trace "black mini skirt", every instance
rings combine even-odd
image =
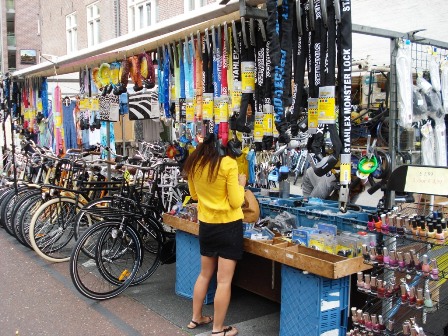
[[[211,224],[200,221],[199,230],[200,253],[204,256],[211,257],[221,257],[226,259],[241,260],[243,255],[243,230],[242,219],[233,222],[221,224]]]

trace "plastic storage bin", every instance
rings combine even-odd
[[[338,216],[338,229],[342,231],[348,231],[356,233],[356,232],[366,230],[367,228],[368,217],[368,213],[364,212],[348,212],[348,213]]]
[[[285,211],[291,214],[296,217],[296,226],[300,225],[299,224],[298,217],[298,210],[300,207],[295,207],[296,202],[301,201],[298,198],[294,199],[271,199],[267,200],[259,200],[260,212],[261,218],[269,217],[274,218],[280,213]]]
[[[282,265],[281,278],[282,276],[281,295],[280,330],[280,336],[312,336],[316,335],[335,336],[342,336],[346,335],[348,319],[349,303],[349,295],[350,277],[348,276],[334,280],[310,274],[305,274],[300,270],[284,265]]]
[[[298,213],[299,225],[307,227],[313,227],[317,222],[321,222],[329,224],[333,224],[337,225],[337,216],[340,214],[337,208],[318,205],[308,206],[298,209]]]
[[[199,240],[197,236],[182,231],[176,230],[176,274],[175,291],[177,295],[191,299],[193,298],[193,291],[196,280],[200,272],[200,255]],[[216,289],[216,277],[214,277],[211,282],[204,301],[205,304],[209,304],[213,302]]]

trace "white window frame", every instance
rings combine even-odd
[[[100,13],[99,2],[94,2],[86,7],[87,17],[87,35],[88,47],[96,45],[100,43]]]
[[[196,10],[207,5],[207,0],[184,0],[184,13],[186,13],[190,11]]]
[[[158,8],[157,4],[157,0],[128,0],[128,28],[129,32],[133,32],[154,25],[157,21]],[[152,7],[151,8],[150,14],[148,17],[148,6]]]
[[[66,15],[66,32],[67,50],[67,54],[70,54],[78,50],[77,39],[77,14],[78,13],[74,12],[73,13]]]

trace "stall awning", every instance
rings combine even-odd
[[[203,31],[205,28],[209,28],[213,25],[221,24],[225,21],[229,23],[233,20],[238,20],[240,17],[239,11],[240,5],[238,0],[232,0],[225,6],[215,3],[192,12],[186,13],[160,22],[146,29],[121,36],[104,42],[94,47],[83,49],[74,54],[67,55],[59,57],[56,62],[48,61],[16,71],[11,75],[18,79],[35,76],[41,76],[46,77],[55,75],[55,69],[58,75],[63,74],[77,72],[82,68],[86,66],[91,67],[98,66],[104,62],[112,62],[134,54],[138,54],[144,51],[151,51],[162,45],[183,39],[191,33],[196,34],[197,30]],[[254,6],[264,3],[264,0],[250,0],[250,5]]]

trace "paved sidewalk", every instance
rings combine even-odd
[[[188,333],[134,299],[124,294],[111,300],[98,302],[82,297],[73,286],[70,277],[68,263],[51,264],[40,258],[32,251],[21,245],[4,230],[0,228],[0,335],[5,336],[16,335],[25,336],[36,335],[40,336],[81,335],[91,336],[102,335],[158,335],[163,336],[188,335]]]

